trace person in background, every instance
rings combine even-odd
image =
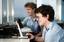
[[[41,6],[35,10],[36,15],[38,22],[41,27],[43,27],[42,36],[42,40],[45,42],[64,42],[64,31],[54,20],[54,13],[55,15],[54,10],[50,5],[43,5]]]
[[[28,16],[24,19],[22,23],[23,25],[28,27],[31,28],[32,31],[35,32],[40,32],[39,25],[37,21],[36,20],[36,16],[34,12],[36,8],[37,7],[35,3],[31,2],[29,2],[24,5],[24,6],[27,12],[27,14]]]
[[[22,23],[24,24],[22,25],[29,27],[32,31],[32,33],[28,33],[28,35],[32,36],[30,38],[30,42],[36,42],[35,39],[35,35],[41,32],[41,29],[39,25],[37,19],[36,21],[36,16],[34,12],[37,7],[35,3],[31,2],[29,2],[24,5],[24,6],[27,12],[28,17],[26,17]]]
[[[41,33],[41,29],[39,25],[37,20],[36,19],[36,14],[34,12],[36,8],[37,7],[35,3],[31,2],[29,2],[24,5],[24,6],[26,10],[28,16],[26,17],[25,18],[22,22],[23,26],[26,27],[30,28],[32,31],[32,33],[28,33],[29,36],[30,34],[30,42],[36,42],[35,39],[35,35],[39,34],[40,33],[41,35],[40,31]]]

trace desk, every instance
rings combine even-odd
[[[19,38],[0,38],[0,42],[29,42],[29,39],[26,37],[23,37]]]

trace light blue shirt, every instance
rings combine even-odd
[[[64,42],[64,31],[57,23],[53,22],[51,22],[47,27],[47,29],[44,28],[43,31],[43,37],[45,42]]]
[[[37,22],[36,20],[35,22],[35,18],[33,19],[29,16],[25,18],[22,23],[23,23],[24,26],[31,28],[32,31],[35,32],[40,32],[41,30],[39,27],[38,23]]]

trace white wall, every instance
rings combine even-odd
[[[27,2],[32,2],[36,3],[36,0],[14,0],[14,17],[22,17],[27,15],[25,14],[27,14],[25,9],[24,6]]]
[[[64,1],[62,1],[62,5],[61,10],[62,8],[61,12],[62,16],[61,14],[62,19],[60,19],[64,21]]]
[[[43,4],[48,4],[48,1],[50,0],[37,0],[37,7],[41,6]]]
[[[0,0],[0,24],[2,24],[2,0]]]
[[[13,4],[13,0],[7,0],[7,22],[14,22],[14,15]]]
[[[61,0],[57,0],[56,3],[56,18],[57,20],[61,20]]]
[[[55,19],[60,20],[61,20],[61,0],[37,0],[37,7],[38,7],[42,4],[51,5],[53,8],[55,12]]]

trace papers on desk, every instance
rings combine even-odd
[[[21,32],[32,32],[32,30],[30,28],[26,27],[25,27],[21,29]]]

